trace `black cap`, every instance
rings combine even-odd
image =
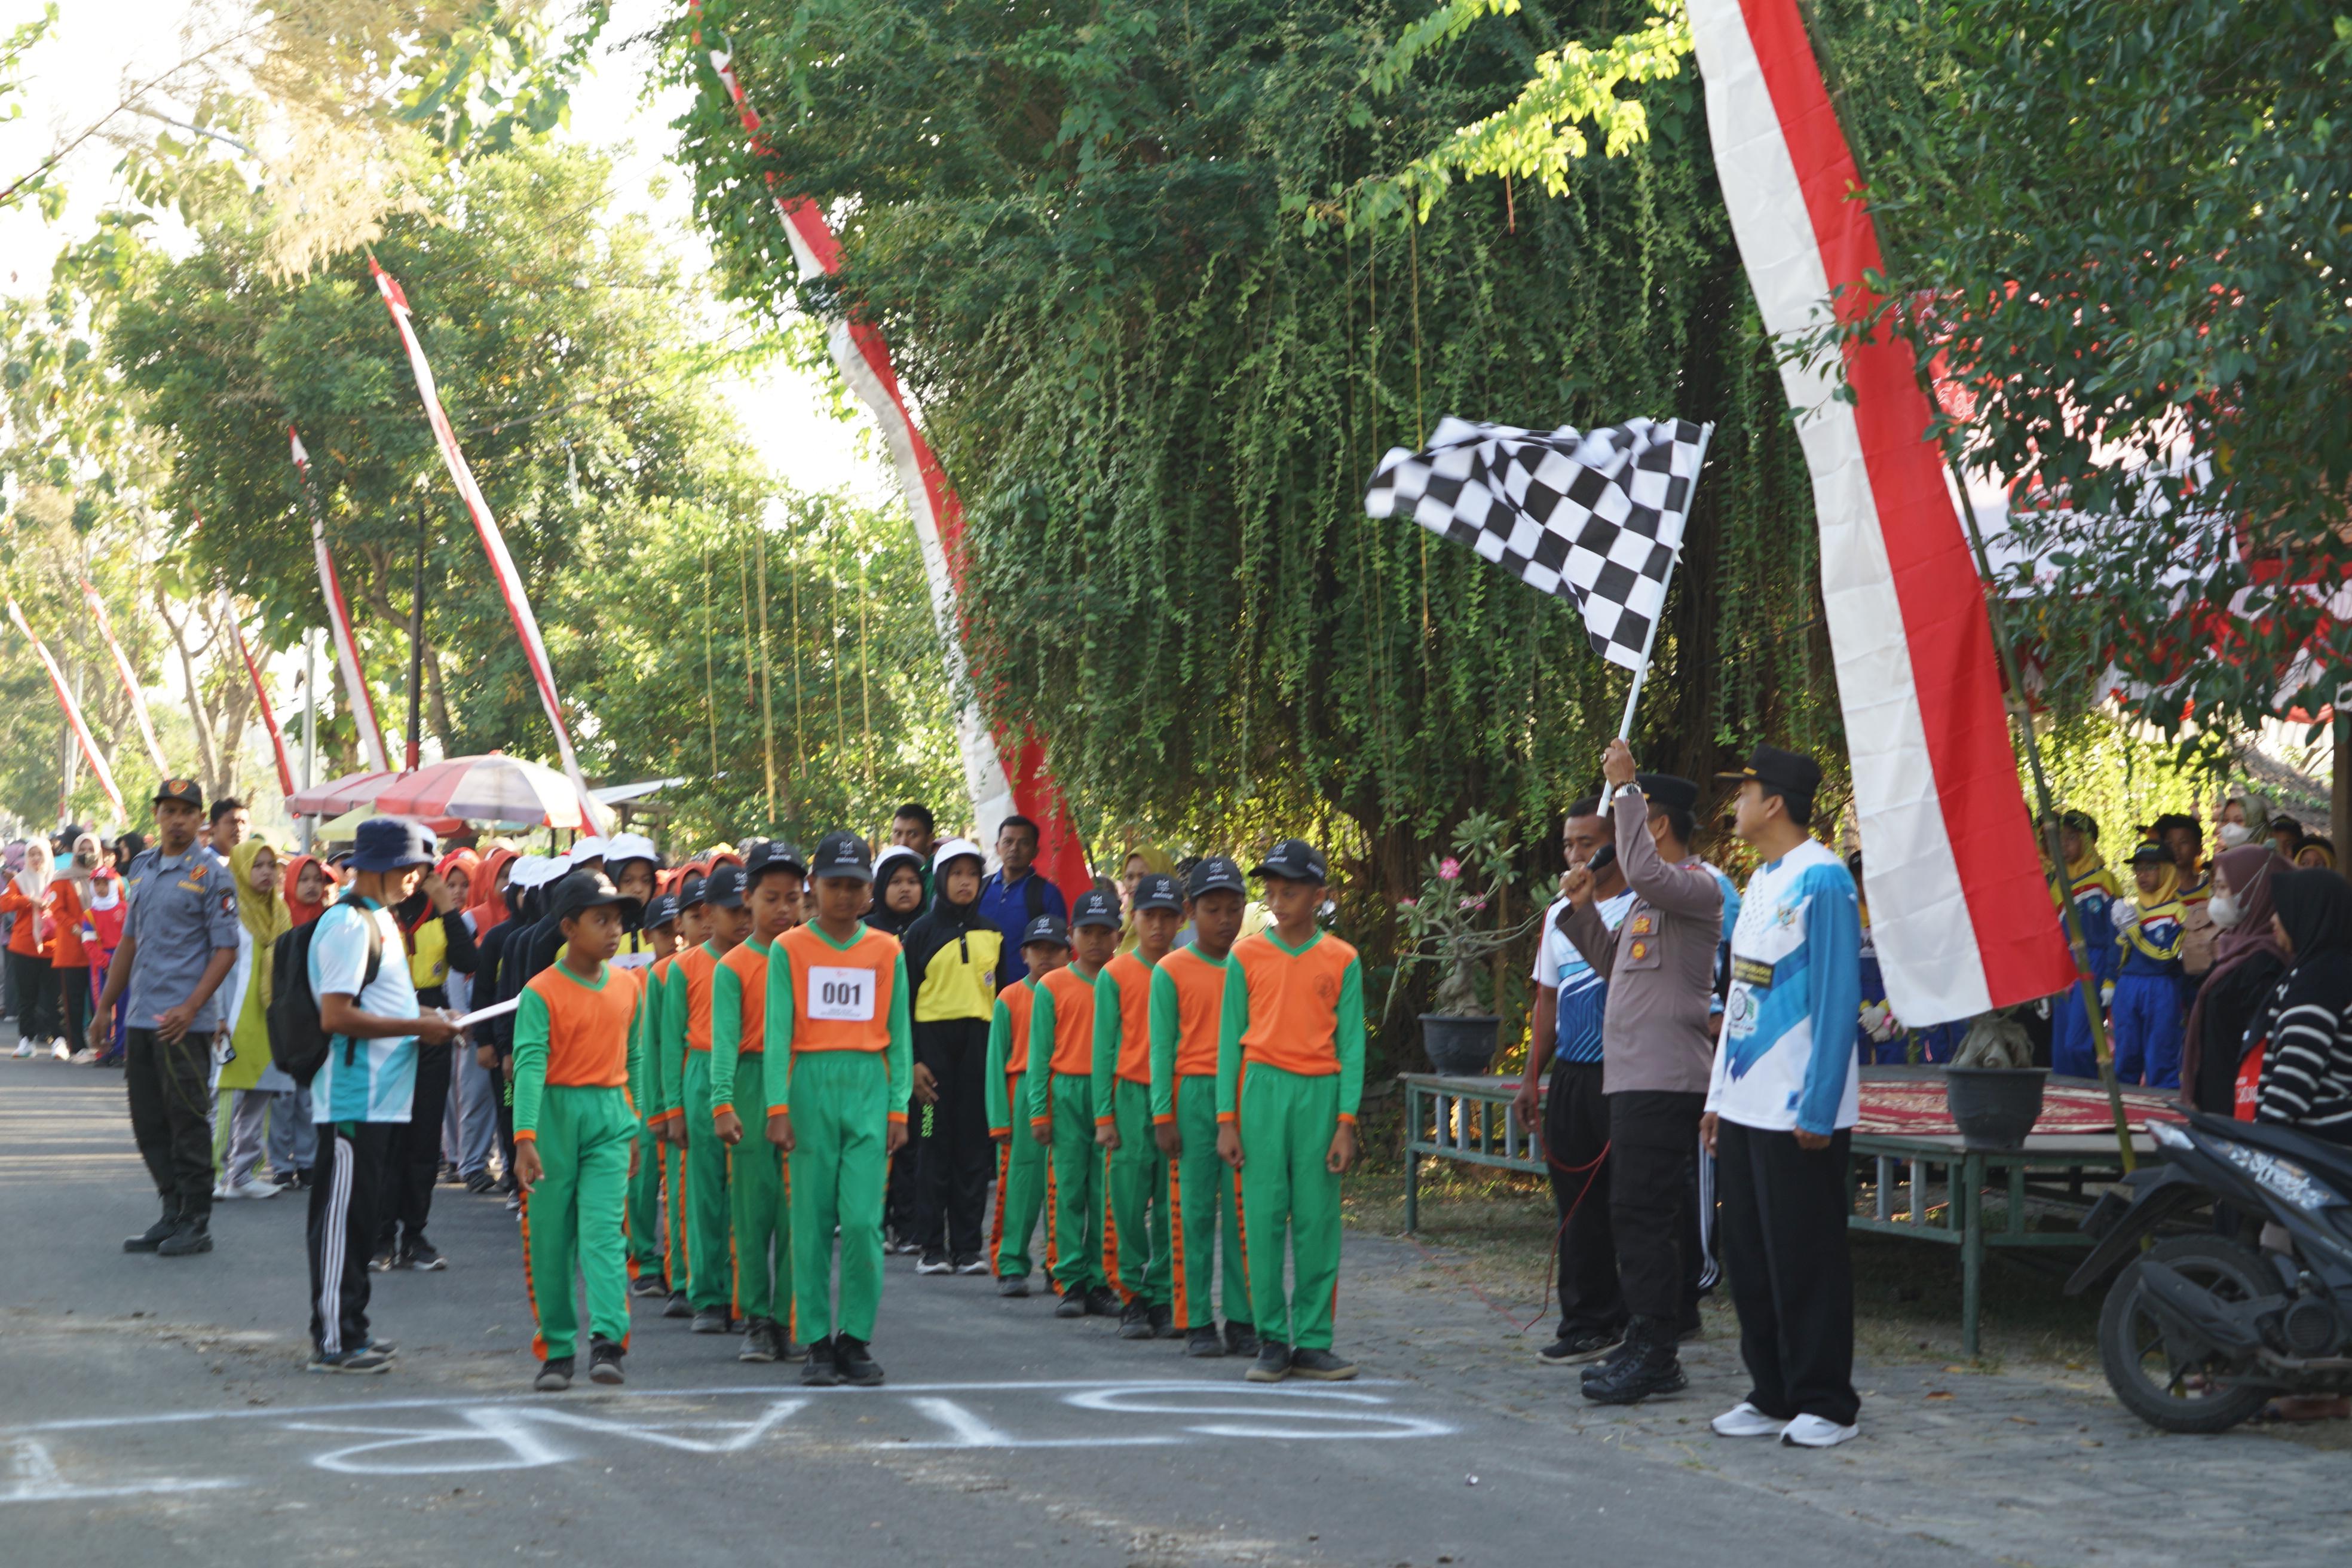
[[[645,928],[650,930],[675,923],[680,912],[679,900],[676,894],[663,894],[657,896],[646,905],[644,919]]]
[[[1252,875],[1322,884],[1328,881],[1328,865],[1323,853],[1301,838],[1286,838],[1275,845],[1259,865],[1253,868]]]
[[[2137,846],[2130,857],[2129,863],[2136,866],[2143,863],[2171,864],[2173,860],[2170,851],[2159,843],[2151,840],[2142,842]]]
[[[813,858],[813,873],[815,878],[850,879],[869,883],[874,879],[871,852],[862,837],[847,830],[836,830],[826,834],[819,842]]]
[[[1088,926],[1118,928],[1121,925],[1121,915],[1117,896],[1101,889],[1091,889],[1077,900],[1074,908],[1070,923],[1073,930]]]
[[[415,866],[430,866],[438,858],[436,836],[421,823],[407,819],[389,816],[370,818],[358,825],[350,863],[358,870],[375,873],[390,872]]]
[[[152,797],[152,804],[158,805],[169,802],[175,802],[202,809],[204,803],[203,792],[198,782],[185,778],[171,777],[161,780]]]
[[[1187,888],[1187,897],[1196,900],[1211,890],[1228,890],[1247,895],[1246,884],[1238,864],[1229,857],[1211,856],[1200,861],[1192,870]]]
[[[1637,772],[1635,781],[1643,796],[1652,803],[1689,812],[1696,809],[1699,792],[1697,784],[1677,775]]]
[[[739,909],[742,907],[744,875],[741,867],[730,862],[715,867],[707,879],[704,897],[707,903],[715,908]]]
[[[1028,922],[1022,933],[1021,945],[1040,942],[1066,947],[1070,945],[1067,929],[1061,918],[1049,914],[1041,914]]]
[[[708,880],[703,876],[689,876],[682,880],[676,897],[677,910],[681,915],[688,910],[707,902]]]
[[[582,869],[567,873],[554,887],[550,907],[559,921],[597,907],[619,906],[627,919],[636,920],[644,909],[639,900],[622,894],[610,878],[602,871]]]
[[[1160,873],[1147,873],[1139,879],[1134,894],[1132,907],[1136,911],[1155,909],[1182,911],[1183,896],[1174,877]]]
[[[776,868],[787,869],[803,878],[808,875],[808,865],[796,847],[782,840],[761,839],[753,842],[746,849],[742,871],[744,886],[753,885],[763,872]]]
[[[1810,817],[1813,796],[1822,777],[1819,764],[1809,756],[1760,743],[1752,750],[1748,764],[1739,771],[1717,774],[1719,780],[1744,782],[1751,780],[1758,782],[1766,793],[1779,795],[1801,815]]]
[[[2099,827],[2096,820],[2084,811],[2070,809],[2060,814],[2059,822],[2062,828],[2095,838],[2099,836]]]

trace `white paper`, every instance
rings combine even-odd
[[[466,1028],[480,1022],[514,1013],[519,1008],[520,997],[517,997],[457,1017],[453,1022],[460,1028]]]

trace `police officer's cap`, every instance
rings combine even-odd
[[[1696,810],[1699,793],[1698,785],[1693,781],[1676,775],[1650,773],[1636,773],[1635,783],[1647,801],[1653,804],[1689,812]]]
[[[159,782],[152,804],[160,805],[169,802],[186,805],[201,810],[204,805],[203,793],[199,783],[186,778],[168,777]]]

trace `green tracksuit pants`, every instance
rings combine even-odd
[[[1339,1079],[1336,1074],[1307,1077],[1254,1063],[1244,1072],[1238,1098],[1238,1128],[1244,1159],[1241,1176],[1244,1229],[1254,1244],[1248,1284],[1256,1331],[1265,1341],[1313,1349],[1329,1349],[1341,1245],[1340,1177],[1327,1171],[1326,1163],[1337,1129]],[[1288,1300],[1285,1295],[1285,1232],[1294,1277]]]
[[[591,1332],[625,1346],[630,1325],[625,1215],[630,1158],[639,1123],[620,1087],[548,1086],[541,1100],[535,1138],[544,1174],[524,1198],[521,1214],[527,1287],[539,1329],[533,1350],[542,1360],[572,1356],[578,1350],[579,1314],[574,1271],[584,1285]]]
[[[1222,1302],[1226,1321],[1247,1326],[1253,1322],[1239,1197],[1240,1178],[1216,1155],[1216,1075],[1196,1074],[1177,1079],[1174,1103],[1182,1152],[1168,1162],[1169,1206],[1173,1219],[1171,1277],[1173,1313],[1178,1325],[1188,1329],[1215,1326],[1214,1294],[1220,1240],[1223,1247]]]
[[[792,1282],[798,1317],[792,1332],[811,1344],[838,1334],[870,1342],[874,1333],[882,1286],[884,1194],[888,1164],[887,1138],[890,1104],[888,1063],[879,1051],[822,1050],[796,1053],[791,1065],[790,1106],[796,1145],[790,1158],[790,1234],[794,1245]],[[833,1288],[835,1230],[839,1232],[839,1302],[835,1311]]]
[[[998,1146],[997,1185],[992,1207],[990,1251],[998,1278],[1026,1277],[1034,1268],[1030,1246],[1043,1207],[1047,1150],[1036,1143],[1025,1126],[1016,1126]],[[1010,1103],[1019,1105],[1019,1075],[1012,1075]],[[1055,1260],[1049,1248],[1045,1265],[1050,1272]]]
[[[746,1319],[777,1319],[789,1322],[793,1310],[791,1236],[782,1155],[766,1138],[765,1055],[754,1052],[738,1058],[735,1100],[744,1124],[743,1137],[732,1152],[729,1187],[735,1267],[735,1315]]]
[[[1058,1291],[1084,1290],[1105,1285],[1108,1271],[1105,1242],[1108,1231],[1105,1198],[1107,1152],[1096,1143],[1092,1075],[1052,1073],[1047,1089],[1052,1137],[1047,1179],[1049,1276]]]
[[[730,1152],[713,1130],[710,1070],[708,1052],[688,1050],[684,1058],[681,1098],[688,1139],[685,1178],[689,1270],[688,1302],[697,1311],[721,1310],[739,1317],[733,1307],[734,1277],[730,1196]]]
[[[667,1142],[655,1145],[659,1156],[659,1166],[664,1187],[666,1277],[672,1294],[688,1291],[691,1278],[688,1242],[686,1152]]]
[[[1171,1231],[1166,1159],[1158,1150],[1150,1110],[1151,1085],[1115,1079],[1112,1084],[1112,1114],[1120,1142],[1107,1163],[1107,1204],[1109,1216],[1106,1249],[1111,1283],[1126,1301],[1165,1307],[1171,1303]]]
[[[629,1272],[633,1279],[646,1272],[664,1273],[664,1262],[660,1224],[663,1171],[650,1123],[640,1119],[637,1146],[642,1151],[636,1173],[629,1181],[627,1194],[628,1254]]]

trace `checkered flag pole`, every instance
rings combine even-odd
[[[1620,733],[1628,738],[1713,425],[1640,418],[1583,434],[1567,426],[1548,433],[1448,417],[1441,421],[1425,451],[1394,447],[1381,459],[1367,494],[1366,511],[1375,519],[1402,515],[1477,552],[1543,593],[1574,599],[1595,652],[1634,675]]]

